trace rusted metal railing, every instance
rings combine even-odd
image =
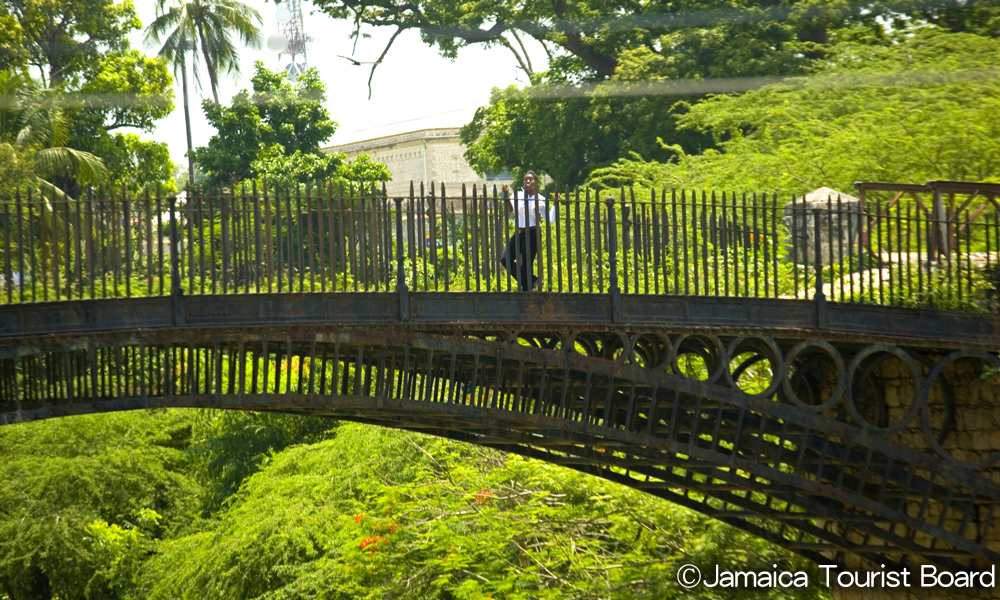
[[[94,193],[67,200],[26,193],[0,206],[0,302],[11,303],[136,296],[288,292],[428,291],[517,292],[518,282],[500,263],[524,203],[513,202],[513,215],[497,189],[465,188],[455,195],[433,186],[404,198],[389,198],[377,190],[362,193],[313,187],[290,191],[245,189],[220,195],[194,195],[186,199],[147,193],[137,199]],[[781,199],[774,195],[695,192],[685,190],[619,191],[612,196],[582,189],[550,196],[554,219],[539,211],[532,268],[545,292],[789,298],[944,308],[997,308],[993,287],[1000,250],[997,190],[982,188],[903,186],[858,183],[861,199],[832,195]],[[525,254],[520,236],[514,236],[516,254]],[[920,198],[922,191],[935,194],[934,202]],[[890,202],[877,195],[896,189]],[[947,209],[941,200],[942,188],[949,194]]]

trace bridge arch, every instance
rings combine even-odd
[[[969,568],[1000,560],[993,538],[993,517],[1000,491],[990,474],[995,455],[953,456],[931,407],[946,400],[939,390],[951,365],[965,359],[998,366],[1000,359],[988,348],[942,351],[942,341],[860,339],[795,329],[635,324],[576,325],[549,321],[342,323],[199,324],[141,327],[125,319],[119,329],[0,338],[0,423],[94,412],[161,407],[208,407],[324,416],[417,431],[492,447],[576,469],[647,492],[715,517],[820,562],[844,562],[849,554],[885,564],[933,563],[948,568]],[[889,355],[912,370],[914,396],[904,408],[898,398],[899,365],[885,360],[859,389],[850,381],[868,356]],[[901,427],[871,423],[855,405],[861,393],[880,397]],[[743,390],[738,383],[747,366],[767,360],[773,373],[765,389]],[[704,356],[707,377],[686,376],[677,361],[684,353]],[[107,300],[89,307],[98,314]]]

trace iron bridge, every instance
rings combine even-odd
[[[182,210],[155,199],[34,203],[30,197],[3,208],[0,230],[0,424],[99,412],[168,407],[203,407],[320,416],[418,431],[508,451],[596,475],[697,510],[822,563],[861,559],[888,566],[924,564],[966,570],[1000,562],[996,515],[1000,500],[997,386],[982,376],[1000,365],[1000,314],[913,307],[929,297],[958,305],[978,294],[971,283],[942,288],[955,296],[926,296],[926,282],[970,281],[1000,255],[1000,222],[982,217],[984,205],[966,201],[953,211],[868,212],[841,203],[779,205],[772,199],[656,197],[649,202],[573,199],[543,229],[537,262],[544,289],[523,294],[497,275],[496,256],[510,228],[494,193],[447,199],[442,194],[393,200],[257,194],[190,200]],[[823,267],[862,261],[879,280],[876,288]]]

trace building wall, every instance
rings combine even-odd
[[[408,195],[411,180],[419,194],[419,185],[434,183],[438,193],[443,182],[448,196],[460,194],[462,185],[487,185],[491,191],[494,184],[510,183],[510,179],[487,179],[473,170],[463,156],[465,148],[460,141],[458,128],[424,129],[423,130],[324,148],[323,152],[341,152],[346,154],[349,161],[353,161],[362,153],[368,153],[372,159],[386,164],[392,175],[392,180],[385,185],[390,197]]]

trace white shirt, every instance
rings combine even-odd
[[[511,199],[515,207],[514,211],[517,216],[517,228],[533,227],[537,226],[536,213],[545,217],[547,223],[556,219],[556,210],[555,206],[548,207],[544,196],[539,194],[525,197],[521,191],[515,191]],[[525,208],[527,205],[527,215]]]

